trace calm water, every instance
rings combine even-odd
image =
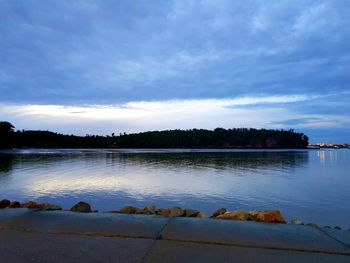
[[[159,207],[167,207],[178,206],[197,209],[208,214],[219,208],[224,207],[231,210],[252,210],[279,209],[288,220],[297,218],[307,222],[317,223],[323,225],[350,227],[350,150],[255,151],[204,151],[182,150],[18,150],[0,152],[0,198],[22,201],[32,200],[50,202],[69,208],[77,201],[84,200],[100,211],[115,210],[125,205],[145,206],[152,203]]]

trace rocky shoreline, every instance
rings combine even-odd
[[[229,211],[225,208],[221,208],[216,211],[209,217],[197,210],[193,209],[183,209],[179,207],[165,208],[158,208],[154,205],[150,205],[143,208],[144,209],[131,206],[126,206],[118,210],[109,211],[109,213],[131,214],[140,215],[148,215],[168,217],[181,217],[204,218],[208,218],[218,220],[229,220],[250,221],[266,223],[275,223],[286,224],[287,222],[279,210],[255,211]],[[0,209],[23,208],[50,211],[64,210],[60,206],[47,203],[39,203],[31,201],[21,204],[21,202],[4,199],[0,201]],[[99,211],[93,210],[89,204],[81,201],[76,204],[69,210],[73,212],[90,213]],[[304,225],[304,223],[300,220],[291,220],[290,224],[299,225]],[[309,222],[307,225],[319,228],[319,226]],[[334,229],[342,230],[339,226],[335,226]],[[324,228],[332,228],[329,226],[324,226]]]

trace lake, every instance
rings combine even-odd
[[[78,201],[85,201],[91,204],[93,209],[101,211],[117,210],[126,205],[143,207],[151,203],[161,208],[177,206],[196,209],[209,215],[217,209],[223,207],[229,210],[258,210],[279,209],[288,221],[298,218],[306,223],[310,223],[350,228],[350,149],[300,150],[177,150],[169,149],[153,150],[131,149],[20,149],[22,150],[0,151],[0,199],[6,198],[23,202],[30,200],[53,203],[68,209]]]

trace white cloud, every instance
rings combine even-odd
[[[40,129],[57,131],[63,133],[88,134],[109,134],[113,132],[135,132],[151,130],[202,128],[212,129],[218,127],[226,127],[286,128],[283,122],[290,119],[313,119],[309,122],[293,125],[297,128],[315,127],[326,128],[349,124],[350,120],[339,116],[324,116],[294,112],[286,106],[280,106],[290,103],[302,103],[308,100],[317,98],[316,96],[294,95],[290,96],[245,97],[230,99],[199,99],[156,101],[138,101],[117,105],[72,106],[54,105],[0,105],[0,111],[3,119],[13,122],[17,129]]]

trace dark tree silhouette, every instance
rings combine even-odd
[[[120,133],[118,137],[113,134],[111,136],[104,136],[88,135],[84,136],[64,135],[48,131],[20,131],[14,132],[12,123],[7,122],[0,122],[0,148],[21,147],[48,148],[98,148],[113,147],[136,148],[305,148],[308,144],[308,137],[302,133],[297,133],[292,130],[277,130],[257,129],[237,128],[229,129],[217,128],[213,130],[198,129],[155,131],[132,134]]]
[[[14,129],[15,127],[10,123],[6,121],[2,121],[1,123],[0,121],[0,148],[8,148],[12,146],[13,144],[13,139]]]

